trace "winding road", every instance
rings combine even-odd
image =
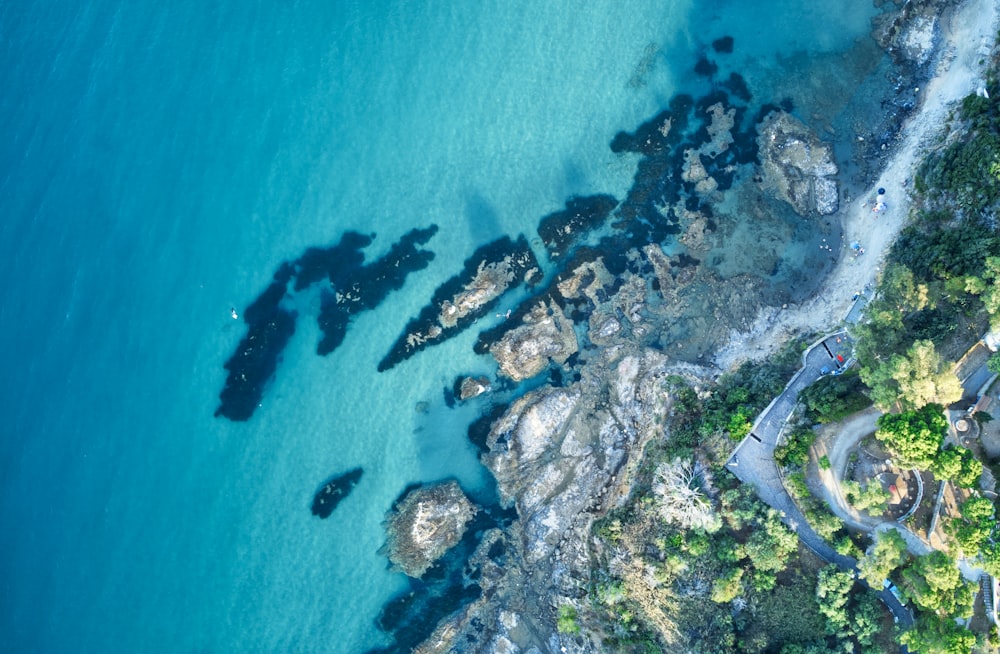
[[[727,461],[726,467],[743,482],[753,486],[761,500],[781,513],[783,522],[795,532],[802,542],[823,559],[851,572],[857,573],[857,560],[836,552],[809,524],[785,488],[773,456],[779,435],[795,408],[799,392],[823,376],[840,368],[850,346],[845,332],[839,332],[816,341],[803,355],[803,365],[781,393],[758,417],[750,433],[746,436]],[[875,589],[900,626],[907,627],[913,624],[913,615],[887,590]]]

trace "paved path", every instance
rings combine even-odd
[[[857,560],[838,553],[810,527],[804,516],[783,485],[773,454],[779,435],[794,410],[799,392],[824,374],[840,368],[848,354],[849,342],[844,331],[819,340],[803,354],[803,365],[783,391],[759,416],[750,433],[738,446],[725,466],[742,481],[754,487],[760,499],[781,513],[783,522],[793,530],[804,544],[825,560],[836,564],[843,569],[856,572]],[[876,589],[901,626],[905,627],[914,623],[911,613],[888,591]]]

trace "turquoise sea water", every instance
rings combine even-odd
[[[400,2],[92,2],[5,3],[0,8],[0,320],[6,374],[0,380],[0,562],[0,650],[15,652],[211,652],[238,651],[358,652],[387,642],[373,623],[385,601],[409,586],[380,553],[384,514],[407,484],[455,476],[475,498],[488,501],[493,489],[464,433],[479,407],[446,408],[443,391],[459,373],[492,373],[491,361],[471,353],[474,329],[381,375],[375,368],[409,319],[476,246],[505,234],[532,236],[539,217],[561,207],[569,195],[602,192],[624,197],[634,172],[635,158],[613,155],[607,145],[618,130],[633,128],[663,108],[674,92],[706,88],[691,68],[713,38],[732,34],[737,49],[719,64],[744,74],[762,100],[804,89],[794,100],[809,111],[811,62],[865,38],[874,8],[856,1],[852,12],[807,2],[713,3],[711,10],[689,1],[420,3]],[[409,229],[434,223],[441,229],[428,245],[437,257],[375,310],[357,316],[342,347],[326,359],[314,356],[316,296],[302,296],[299,325],[260,408],[246,424],[214,418],[226,360],[245,331],[228,313],[253,301],[279,264],[310,246],[333,243],[347,229],[378,233],[370,255],[380,254]],[[357,465],[366,469],[361,483],[328,521],[310,516],[311,496],[326,478]]]

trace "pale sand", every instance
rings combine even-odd
[[[715,365],[726,371],[748,359],[757,360],[775,352],[781,345],[797,335],[832,330],[842,323],[850,308],[853,296],[869,284],[874,284],[886,253],[906,223],[910,210],[910,200],[907,187],[923,154],[939,136],[949,114],[964,97],[983,85],[983,65],[979,62],[988,60],[997,30],[999,0],[966,0],[942,26],[937,69],[934,77],[921,91],[924,95],[922,106],[903,128],[902,142],[879,179],[868,192],[842,207],[839,214],[844,226],[844,240],[839,260],[816,296],[806,302],[783,309],[771,308],[761,311],[750,330],[731,332],[728,344],[715,355]],[[874,215],[871,201],[879,187],[885,188],[886,210]],[[858,241],[865,249],[865,254],[857,258],[849,245]]]

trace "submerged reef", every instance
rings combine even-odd
[[[278,306],[286,295],[288,283],[294,271],[290,265],[284,263],[274,275],[272,283],[244,312],[243,319],[248,325],[247,333],[238,345],[236,351],[223,366],[229,372],[223,389],[220,394],[220,405],[214,414],[235,421],[247,421],[261,401],[266,383],[274,375],[280,355],[295,330],[296,314]]]
[[[438,230],[436,224],[425,228],[412,230],[401,237],[384,256],[366,265],[363,250],[373,242],[375,237],[347,231],[336,245],[324,248],[309,248],[295,261],[282,263],[269,286],[243,313],[249,330],[223,368],[229,371],[215,415],[235,421],[247,421],[260,404],[267,384],[274,375],[282,352],[294,332],[296,312],[281,306],[290,296],[288,286],[293,281],[293,296],[302,293],[320,283],[320,310],[317,319],[323,335],[317,346],[317,354],[327,355],[342,343],[353,315],[376,308],[389,293],[402,287],[408,274],[427,267],[435,253],[421,248]]]
[[[339,504],[343,500],[350,494],[354,487],[360,480],[364,470],[359,467],[339,475],[335,476],[325,483],[315,495],[311,509],[312,514],[324,519],[329,517]]]
[[[525,237],[521,234],[516,241],[505,236],[478,248],[466,261],[462,272],[449,279],[435,291],[429,304],[422,309],[417,317],[409,321],[400,337],[379,364],[378,371],[385,371],[426,348],[456,336],[495,306],[504,293],[522,283],[529,284],[540,277],[538,263]]]
[[[537,231],[549,254],[550,258],[554,260],[564,255],[568,246],[577,242],[589,232],[600,226],[617,206],[618,202],[612,195],[601,194],[583,197],[572,197],[566,203],[565,209],[548,215],[542,218]]]
[[[377,307],[391,292],[402,288],[408,274],[426,267],[434,257],[433,252],[417,247],[426,243],[437,231],[437,226],[433,225],[427,228],[411,230],[395,243],[385,255],[370,264],[358,265],[352,270],[344,270],[339,257],[335,254],[327,257],[329,285],[321,290],[321,307],[318,320],[323,336],[317,347],[317,354],[327,355],[342,344],[352,316]]]
[[[732,53],[734,48],[734,37],[726,35],[712,41],[712,48],[718,53]]]

